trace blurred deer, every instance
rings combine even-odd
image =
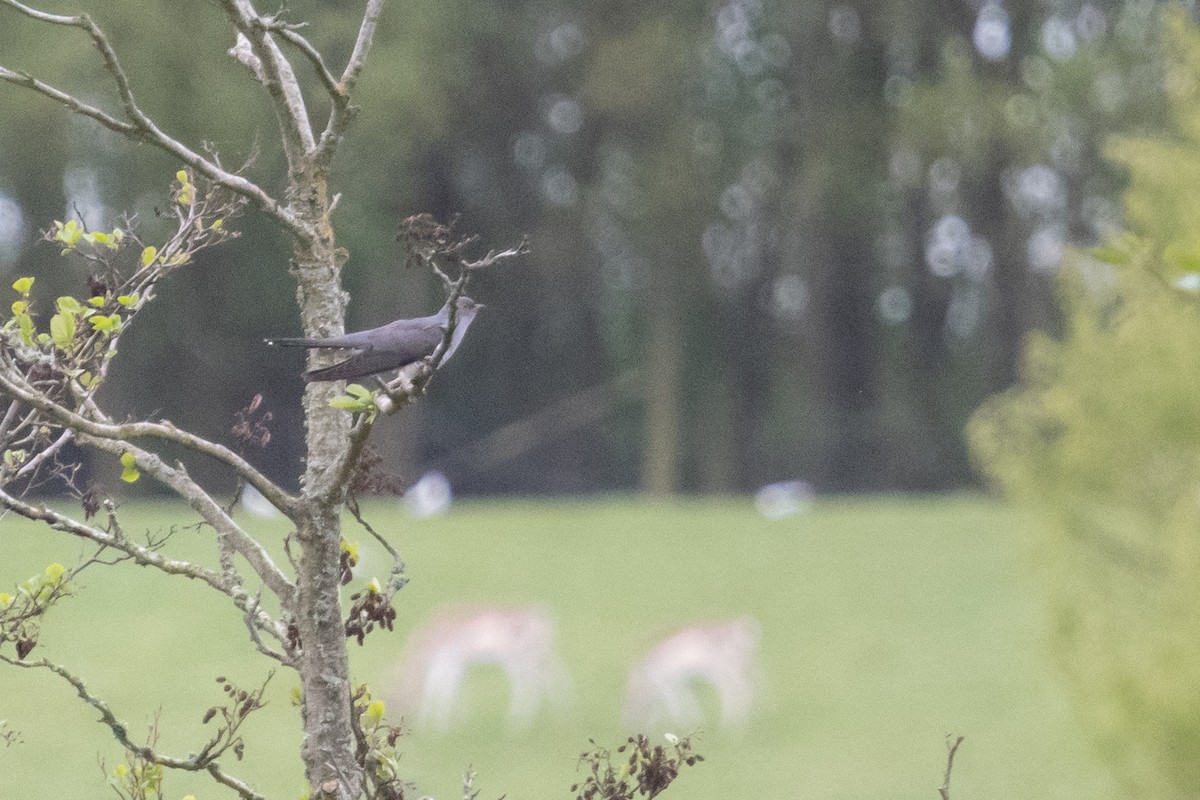
[[[396,700],[405,713],[412,714],[414,724],[444,732],[449,730],[464,711],[460,698],[468,669],[474,665],[495,665],[502,669],[510,683],[510,700],[507,712],[508,725],[514,729],[528,728],[542,704],[561,709],[569,705],[571,689],[566,667],[557,651],[554,622],[547,610],[540,608],[469,607],[453,606],[436,610],[429,620],[411,635],[405,648]]]
[[[630,671],[623,716],[627,726],[641,729],[663,723],[684,726],[698,725],[704,717],[697,691],[697,683],[707,683],[717,695],[719,707],[718,723],[722,728],[743,726],[750,716],[759,674],[758,656],[760,631],[757,621],[747,616],[730,620],[697,625],[682,629],[659,642]]]

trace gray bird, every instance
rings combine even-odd
[[[401,368],[432,355],[443,339],[449,324],[449,301],[436,314],[425,317],[397,320],[376,328],[323,339],[293,338],[264,339],[267,345],[312,348],[334,348],[352,351],[350,357],[336,365],[306,372],[303,376],[306,382],[317,381],[351,380]],[[455,329],[441,363],[445,363],[456,351],[478,311],[486,307],[463,295],[458,299]]]

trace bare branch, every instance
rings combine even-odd
[[[95,120],[107,128],[135,140],[141,140],[145,138],[143,133],[134,125],[121,121],[94,107],[58,89],[35,78],[27,73],[13,71],[0,65],[0,79],[38,92],[65,106],[74,112]],[[0,0],[1,3],[9,0]]]
[[[212,762],[205,767],[206,771],[218,782],[234,790],[244,800],[265,800],[264,797],[254,792],[248,784],[222,771],[218,762]]]
[[[17,479],[22,478],[35,472],[43,462],[50,458],[67,443],[73,438],[74,432],[69,429],[62,432],[56,441],[28,461],[16,474]]]
[[[154,567],[167,574],[178,575],[201,581],[232,599],[235,605],[245,613],[252,610],[257,626],[279,641],[286,642],[286,628],[256,606],[254,599],[238,586],[217,573],[194,563],[169,558],[153,548],[141,545],[121,535],[118,528],[111,532],[78,521],[55,510],[19,499],[0,487],[0,506],[32,520],[46,523],[50,527],[126,554],[137,564]]]
[[[62,666],[45,659],[34,661],[21,661],[0,653],[0,661],[13,666],[29,669],[46,669],[59,676],[72,685],[81,699],[100,713],[102,723],[109,728],[115,738],[122,747],[146,761],[169,768],[187,771],[207,771],[219,782],[236,790],[244,800],[266,800],[245,783],[223,772],[215,761],[201,756],[182,758],[166,756],[156,752],[149,746],[137,744],[129,738],[128,727],[117,718],[107,703],[90,692],[83,680]]]
[[[275,507],[291,519],[297,512],[297,500],[268,479],[241,456],[227,448],[180,429],[169,422],[137,422],[118,424],[99,422],[79,414],[55,402],[26,384],[17,381],[0,370],[0,388],[7,394],[47,414],[66,427],[100,438],[120,441],[151,437],[173,442],[215,459],[227,465],[257,490]]]
[[[322,481],[325,489],[321,496],[321,502],[339,502],[344,498],[347,485],[366,443],[373,425],[373,420],[370,415],[360,413],[349,433],[349,443],[326,473],[329,477]]]
[[[331,161],[339,143],[355,115],[355,107],[351,105],[350,98],[364,67],[372,45],[379,18],[382,12],[385,0],[368,0],[355,45],[337,86],[337,92],[331,95],[334,101],[327,125],[321,135],[315,155],[317,161],[326,165]]]
[[[232,24],[249,43],[251,49],[258,62],[257,78],[272,99],[289,167],[293,171],[300,169],[307,155],[316,145],[302,93],[289,61],[272,38],[271,30],[278,25],[274,19],[260,17],[249,0],[221,0],[221,4]]]
[[[955,756],[958,749],[965,737],[959,735],[951,745],[950,736],[948,733],[946,742],[947,748],[947,761],[943,784],[938,790],[942,800],[951,800],[950,793],[950,780]]]
[[[368,54],[373,44],[373,39],[379,18],[381,14],[385,0],[368,0],[356,42],[340,81],[345,93],[350,93],[354,88],[365,65]]]
[[[244,611],[243,618],[252,643],[260,653],[292,668],[297,668],[296,661],[285,653],[270,648],[262,639],[259,633],[259,628],[256,617],[259,611],[260,597],[256,595],[252,600],[252,604]]]
[[[522,238],[518,245],[499,251],[491,250],[483,257],[474,261],[462,261],[461,265],[465,270],[472,271],[484,269],[492,266],[499,262],[523,255],[528,254],[531,249],[527,238]]]
[[[188,476],[182,465],[170,467],[156,454],[123,441],[96,437],[81,433],[77,435],[81,444],[105,451],[119,458],[126,454],[131,455],[138,469],[144,471],[171,489],[183,499],[241,555],[263,582],[278,598],[285,609],[289,611],[293,608],[296,588],[278,567],[262,545],[243,531],[215,500]]]
[[[289,209],[281,205],[256,184],[239,175],[229,172],[162,131],[141,109],[134,96],[128,78],[104,32],[85,14],[73,16],[56,15],[36,10],[16,0],[0,0],[3,4],[34,19],[51,24],[80,28],[86,32],[102,55],[106,68],[116,84],[127,121],[122,121],[94,107],[63,91],[23,73],[0,66],[0,79],[38,92],[128,138],[138,142],[147,142],[171,154],[210,179],[247,198],[259,208],[277,219],[297,237],[312,239],[316,234]]]
[[[357,497],[352,493],[347,499],[347,508],[357,521],[389,554],[393,563],[387,587],[383,590],[389,598],[394,596],[397,592],[407,584],[408,580],[405,574],[405,565],[400,554],[383,535],[378,532],[365,518],[358,503]]]
[[[343,102],[344,92],[337,80],[328,69],[320,52],[303,36],[296,31],[295,26],[288,26],[277,21],[271,28],[278,36],[298,48],[313,66],[318,78],[327,92],[335,103]]]

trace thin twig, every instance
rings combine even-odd
[[[0,486],[0,505],[28,519],[45,523],[50,527],[126,554],[137,564],[154,567],[167,574],[183,576],[200,581],[230,597],[236,607],[246,613],[253,605],[252,597],[238,586],[229,582],[220,574],[191,562],[168,558],[155,549],[138,544],[125,536],[86,524],[44,506],[39,506],[11,495]],[[280,642],[287,642],[286,628],[259,608],[254,614],[257,626]]]
[[[264,800],[263,796],[256,793],[245,783],[221,771],[216,762],[201,757],[179,758],[166,756],[156,752],[149,746],[137,744],[129,738],[127,725],[118,720],[107,703],[90,692],[83,680],[62,666],[45,659],[37,661],[23,661],[0,654],[0,661],[10,665],[30,669],[46,669],[61,677],[73,686],[81,699],[100,713],[102,723],[107,726],[121,746],[146,761],[169,768],[187,771],[208,771],[218,782],[235,789],[244,800]]]
[[[335,102],[341,102],[345,95],[337,80],[328,69],[321,54],[304,36],[300,34],[292,27],[279,23],[275,23],[269,28],[283,39],[299,49],[304,56],[309,60],[324,88]]]
[[[354,116],[355,107],[350,104],[350,97],[365,66],[385,0],[368,0],[353,50],[340,79],[337,83],[338,93],[332,96],[334,101],[328,121],[314,153],[315,161],[326,165],[331,162],[338,145]]]
[[[948,733],[946,738],[947,752],[947,761],[943,784],[938,790],[942,800],[951,800],[950,795],[950,784],[951,774],[956,753],[959,747],[964,740],[964,736],[959,735],[951,745],[950,740],[950,736]]]
[[[282,223],[295,235],[307,240],[315,239],[318,234],[288,208],[279,203],[258,185],[239,175],[227,171],[161,130],[137,103],[127,75],[103,30],[86,14],[71,16],[50,14],[33,8],[15,0],[0,0],[0,3],[36,20],[51,24],[80,28],[88,35],[101,54],[106,68],[116,84],[127,121],[123,121],[75,97],[28,74],[0,66],[0,79],[36,91],[126,137],[137,142],[147,142],[173,155],[205,176],[247,199]]]
[[[405,565],[401,556],[394,546],[367,521],[361,511],[357,498],[353,493],[347,496],[346,507],[355,519],[388,553],[392,559],[393,563],[391,574],[386,590],[389,597],[393,596],[408,583],[405,574]]]
[[[248,0],[221,0],[221,4],[232,24],[248,41],[260,68],[259,81],[272,99],[289,168],[293,172],[298,171],[315,145],[314,136],[301,90],[289,62],[271,36],[272,20],[260,17]]]
[[[297,500],[281,489],[234,451],[178,428],[169,422],[138,422],[115,424],[95,421],[53,401],[27,384],[18,381],[0,370],[0,388],[7,394],[49,415],[65,426],[98,438],[120,441],[151,437],[173,442],[215,459],[229,466],[256,489],[284,515],[294,517],[297,507]]]

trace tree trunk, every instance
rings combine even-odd
[[[347,645],[340,601],[340,517],[344,495],[331,484],[330,469],[348,444],[351,416],[330,406],[330,401],[340,390],[342,383],[315,382],[307,384],[304,400],[307,455],[302,494],[305,513],[297,534],[302,549],[297,580],[296,625],[301,645],[300,668],[304,738],[301,753],[313,798],[326,797],[348,800],[361,796],[363,777],[355,758]],[[329,222],[329,204],[324,176],[312,169],[294,180],[288,197],[293,210],[321,233],[319,237],[295,246],[293,270],[305,336],[323,337],[343,334],[346,299],[340,280],[341,261]],[[309,357],[309,368],[326,366],[336,357],[313,349]]]
[[[679,391],[682,369],[682,351],[681,336],[672,306],[675,299],[668,291],[660,290],[652,302],[647,326],[648,332],[647,368],[645,372],[645,417],[642,489],[648,494],[665,496],[674,493],[678,487],[678,470],[679,452],[678,433]]]

